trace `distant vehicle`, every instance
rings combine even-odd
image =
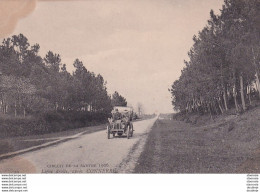
[[[113,135],[113,137],[118,136],[126,135],[127,139],[128,139],[133,136],[133,125],[132,121],[133,117],[133,108],[131,107],[126,107],[116,106],[118,107],[114,107],[111,113],[112,114],[112,118],[108,118],[109,123],[107,126],[107,138],[110,139],[110,136]]]

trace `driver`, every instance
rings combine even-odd
[[[112,115],[114,121],[119,120],[122,118],[121,112],[120,114],[118,110],[119,109],[115,109],[115,111]]]

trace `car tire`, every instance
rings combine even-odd
[[[127,139],[129,139],[131,134],[130,131],[130,125],[128,125],[127,128]]]
[[[133,137],[133,130],[134,132],[133,128],[133,124],[132,123],[130,124],[131,128],[131,135],[129,136]]]
[[[110,139],[110,130],[108,125],[107,128],[107,138]]]

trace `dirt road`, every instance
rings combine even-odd
[[[130,172],[134,169],[134,165],[138,158],[141,152],[145,142],[145,139],[156,118],[137,122],[134,123],[134,136],[129,139],[121,137],[118,137],[108,140],[105,130],[81,136],[75,139],[43,149],[31,152],[18,156],[0,161],[0,172],[3,173],[9,172],[30,173],[99,173]]]

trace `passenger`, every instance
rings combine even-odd
[[[119,113],[118,109],[115,109],[115,112],[112,114],[113,118],[114,121],[119,120],[121,120],[122,117],[121,113]]]
[[[129,117],[129,112],[125,112],[124,114],[123,112],[122,119],[124,122],[129,122],[130,118]]]

